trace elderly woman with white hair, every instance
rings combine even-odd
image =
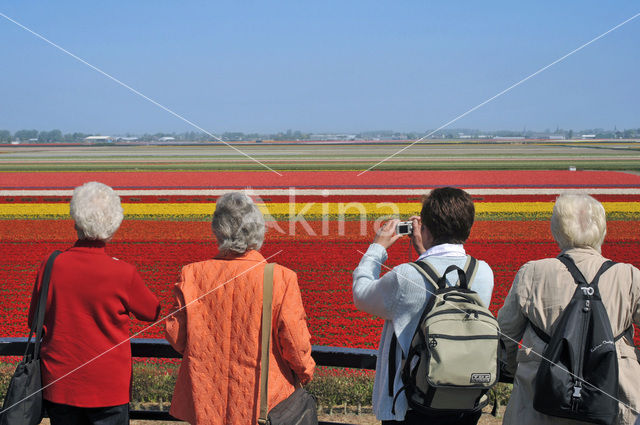
[[[267,260],[258,252],[264,240],[265,224],[263,215],[249,197],[242,193],[232,191],[217,199],[212,225],[219,251],[215,258],[187,265],[182,269],[181,278],[174,288],[176,313],[166,321],[166,338],[183,356],[172,400],[170,412],[173,416],[193,424],[221,425],[256,424],[260,405],[259,383],[261,363],[261,334],[263,290],[263,275]],[[311,381],[315,365],[311,355],[310,338],[296,274],[292,271],[276,263],[273,276],[271,343],[269,349],[268,406],[273,407],[293,393],[297,385]]]
[[[143,321],[156,321],[160,312],[159,302],[132,265],[109,256],[105,251],[106,243],[111,240],[123,220],[123,212],[118,195],[109,186],[96,182],[89,182],[75,189],[70,204],[70,213],[75,223],[78,239],[74,245],[58,255],[52,267],[47,301],[41,352],[41,365],[44,403],[52,425],[88,424],[103,425],[128,424],[132,366],[129,339],[130,314]],[[45,261],[38,272],[29,312],[29,326],[32,321],[38,301]]]
[[[529,262],[521,267],[498,315],[498,319],[506,348],[506,358],[507,372],[514,374],[514,386],[504,417],[503,424],[575,424],[583,422],[545,415],[534,409],[533,404],[536,374],[547,344],[537,335],[534,325],[547,335],[551,335],[560,316],[572,297],[576,287],[573,277],[565,265],[555,257]],[[615,424],[633,424],[640,408],[640,366],[638,352],[634,347],[633,338],[624,332],[633,324],[640,325],[640,271],[631,264],[618,263],[600,276],[598,286],[603,303],[609,318],[613,335],[625,335],[615,342],[619,370],[617,394],[610,394],[619,401],[619,412]],[[604,206],[587,194],[563,194],[556,199],[551,220],[551,231],[563,254],[571,258],[588,283],[592,281],[606,260],[601,254],[601,248],[606,232],[606,218]]]

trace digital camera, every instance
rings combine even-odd
[[[405,235],[412,234],[413,229],[411,221],[407,221],[405,222],[399,222],[396,227],[396,234],[401,235]]]

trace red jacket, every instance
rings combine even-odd
[[[129,337],[130,313],[140,320],[149,321],[157,320],[160,312],[159,302],[132,265],[108,256],[105,252],[105,243],[98,241],[78,241],[74,246],[61,253],[55,261],[52,270],[44,324],[44,333],[41,352],[41,364],[44,398],[49,401],[81,407],[99,407],[121,405],[129,402],[132,369]],[[45,260],[40,267],[34,288],[29,313],[30,325],[37,305]]]

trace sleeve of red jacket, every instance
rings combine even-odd
[[[136,319],[149,322],[157,320],[160,314],[161,307],[157,298],[145,284],[142,278],[137,271],[134,270],[129,288],[128,301],[128,310],[133,314]]]
[[[285,285],[285,292],[283,298],[278,320],[278,338],[283,358],[287,362],[302,384],[306,384],[312,379],[315,367],[315,362],[311,356],[311,350],[310,335],[307,324],[296,274],[292,272],[286,273],[284,273]]]

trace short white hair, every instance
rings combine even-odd
[[[592,197],[583,192],[575,194],[563,194],[558,197],[554,205],[551,221],[551,231],[561,250],[572,248],[583,248],[590,247],[600,252],[606,233],[606,213],[602,204]]]
[[[110,239],[119,228],[124,216],[120,198],[113,189],[106,185],[98,182],[88,182],[74,189],[73,195],[70,204],[70,214],[75,223],[79,239],[96,240],[100,240],[105,241]]]
[[[240,192],[232,192],[222,195],[216,202],[216,207],[212,221],[212,229],[216,237],[220,253],[224,255],[231,253],[243,254],[247,251],[252,249],[259,250],[263,244],[265,231],[265,223],[264,216],[253,202],[249,196]]]

